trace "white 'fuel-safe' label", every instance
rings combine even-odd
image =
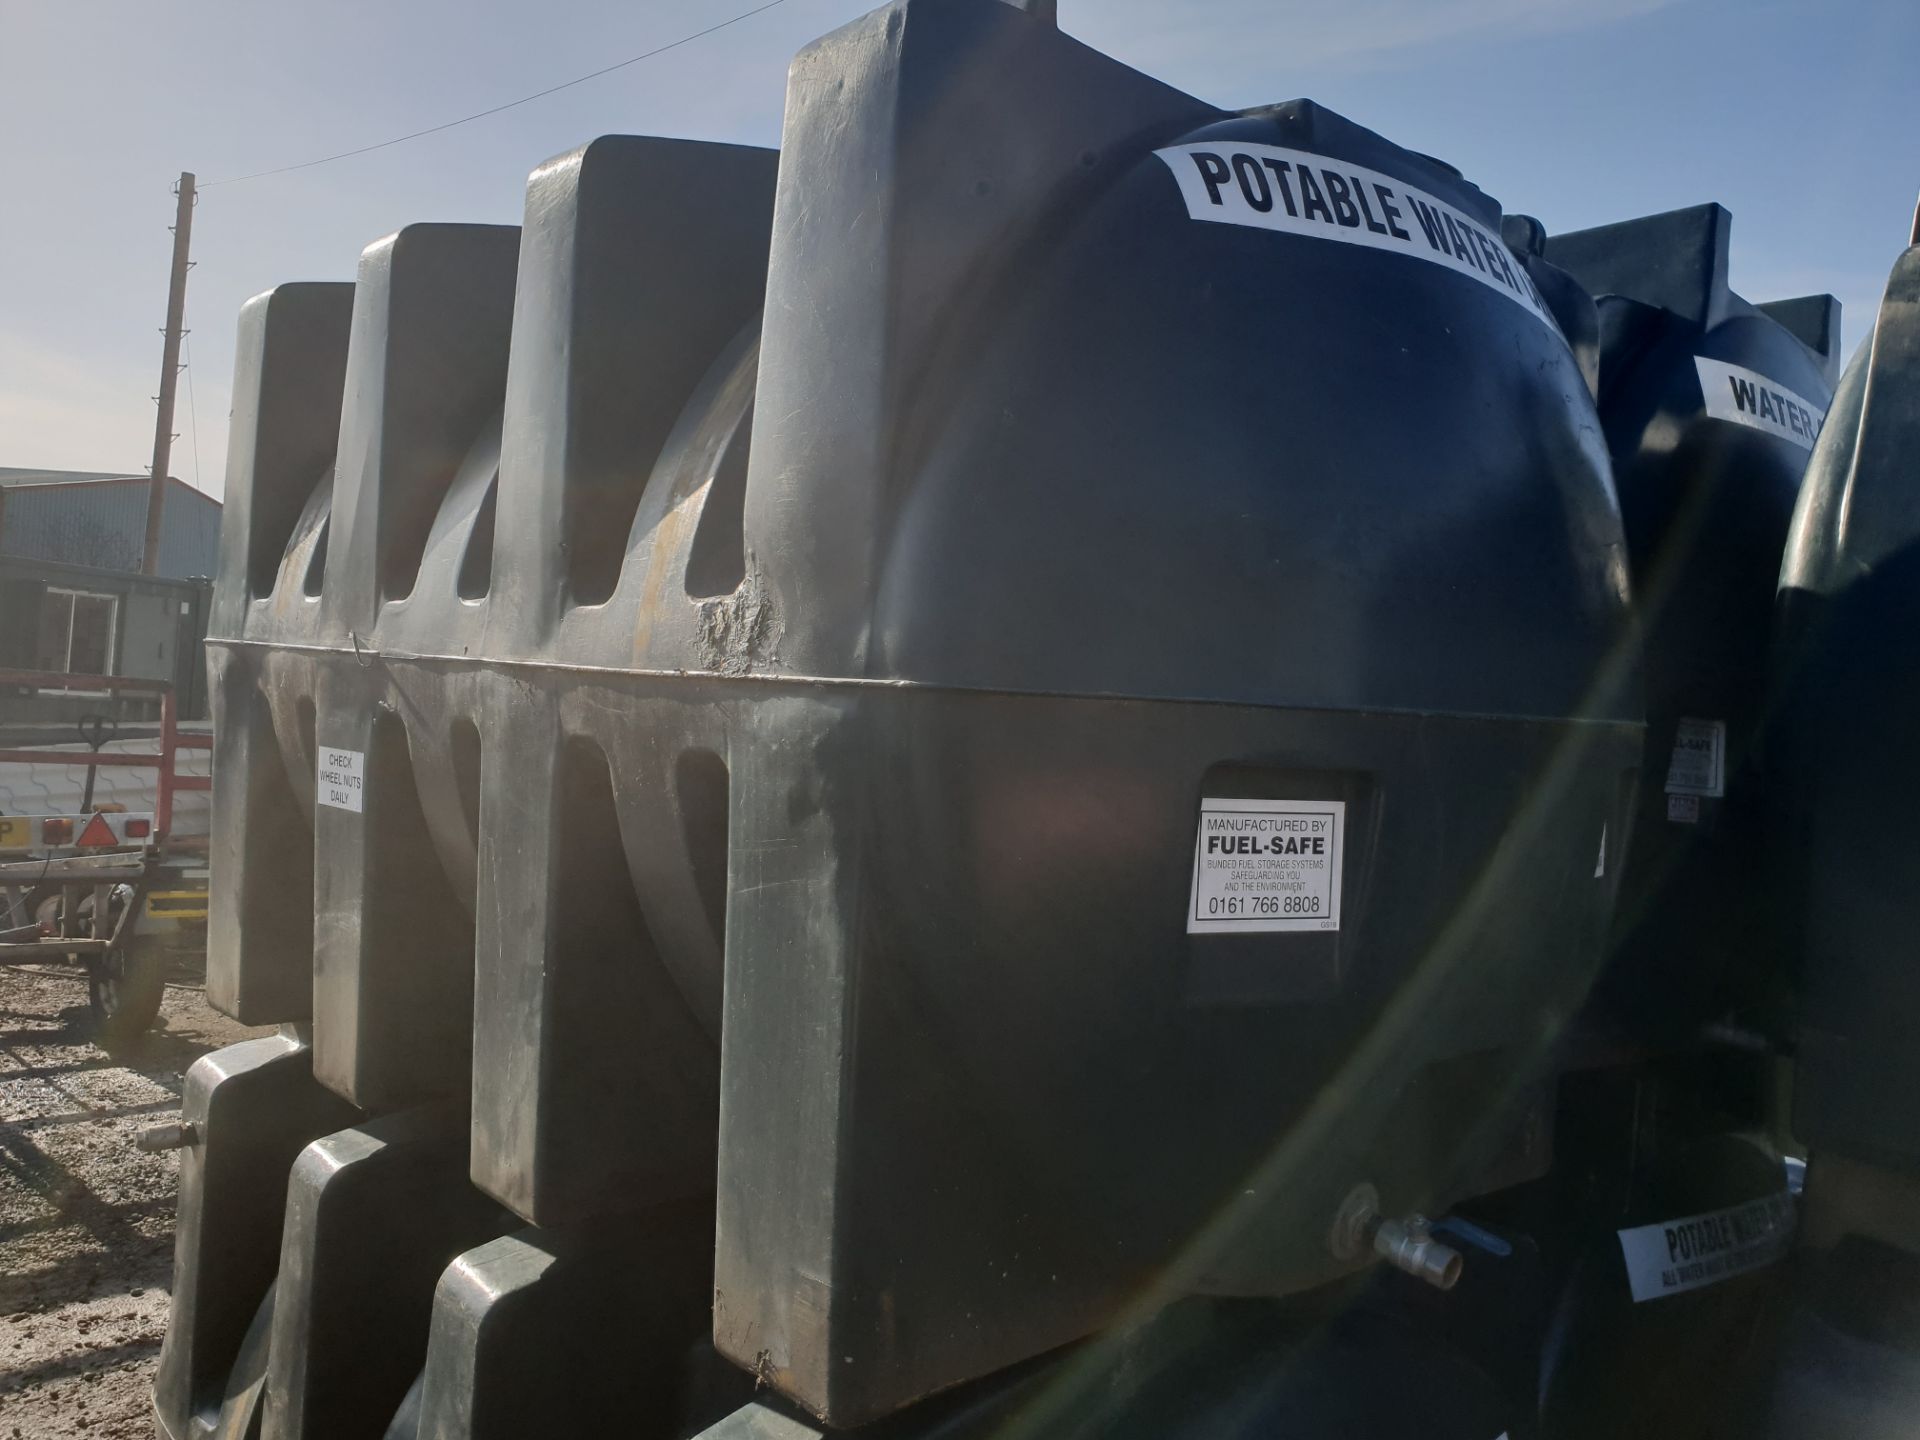
[[[1344,801],[1206,798],[1201,801],[1187,929],[1192,934],[1291,931],[1330,931],[1339,929],[1344,828]]]
[[[1706,412],[1710,417],[1758,429],[1811,451],[1825,419],[1825,410],[1755,371],[1706,357],[1695,357]]]
[[[1641,1302],[1695,1289],[1759,1269],[1783,1257],[1791,1242],[1797,1219],[1793,1199],[1784,1192],[1719,1211],[1618,1231],[1618,1237],[1634,1301]]]
[[[1665,786],[1667,794],[1722,798],[1725,792],[1726,725],[1724,721],[1689,718],[1679,720]]]
[[[319,804],[355,812],[363,812],[365,767],[363,752],[330,748],[321,746],[318,755],[316,798]]]
[[[1445,202],[1394,177],[1322,155],[1250,142],[1225,141],[1180,145],[1155,152],[1173,171],[1191,218],[1343,242],[1430,261],[1481,282],[1516,302],[1558,334],[1558,329],[1529,274],[1499,236]]]

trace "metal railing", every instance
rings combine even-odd
[[[169,680],[107,675],[77,677],[69,673],[0,669],[0,687],[19,687],[40,690],[67,690],[80,678],[90,690],[158,695],[160,702],[158,751],[96,751],[84,758],[55,748],[0,748],[0,763],[76,765],[147,768],[157,770],[154,846],[164,845],[171,833],[174,796],[178,793],[211,791],[211,776],[178,774],[176,767],[179,750],[212,749],[212,736],[179,730],[174,686]]]

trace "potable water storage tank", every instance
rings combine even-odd
[[[1731,216],[1711,204],[1551,237],[1545,253],[1597,296],[1601,327],[1601,407],[1627,537],[1648,718],[1648,747],[1610,960],[1589,1019],[1612,1039],[1667,1050],[1696,1043],[1708,1022],[1765,1023],[1758,1010],[1778,1001],[1780,945],[1764,882],[1766,814],[1757,756],[1768,691],[1775,585],[1801,477],[1823,422],[1838,371],[1839,303],[1828,295],[1751,305],[1727,284]]]
[[[1451,170],[1305,101],[1230,117],[1165,90],[1005,7],[931,3],[884,9],[803,53],[790,86],[744,516],[744,553],[767,606],[744,732],[733,748],[715,1323],[720,1349],[835,1425],[856,1422],[1105,1325],[1145,1292],[1286,1293],[1339,1272],[1328,1238],[1344,1198],[1371,1183],[1389,1212],[1448,1203],[1523,1148],[1506,1105],[1599,962],[1640,741],[1625,667],[1626,558],[1592,397],[1572,344],[1593,339],[1592,305],[1563,275],[1501,243],[1499,207]]]
[[[1915,921],[1920,914],[1920,847],[1908,814],[1920,784],[1920,649],[1920,243],[1895,260],[1870,332],[1849,363],[1804,484],[1780,578],[1777,719],[1768,739],[1776,796],[1773,837],[1778,884],[1790,893],[1796,1012],[1793,1129],[1808,1153],[1802,1246],[1785,1303],[1749,1359],[1747,1432],[1787,1440],[1832,1433],[1892,1434],[1909,1427],[1920,1384],[1920,1338],[1913,1325],[1920,1276],[1920,1119],[1913,1102],[1920,1066],[1913,1039],[1920,989],[1912,962]]]
[[[795,61],[777,185],[769,152],[659,140],[603,139],[534,173],[523,228],[414,226],[366,252],[355,287],[283,287],[244,321],[215,661],[222,793],[209,993],[245,1019],[312,1026],[195,1073],[174,1326],[158,1389],[167,1424],[241,1423],[255,1398],[277,1434],[345,1434],[406,1403],[423,1428],[471,1422],[481,1386],[554,1387],[539,1335],[565,1336],[601,1276],[638,1297],[617,1323],[647,1355],[682,1355],[705,1325],[683,1262],[712,1201],[712,1341],[745,1374],[841,1427],[1034,1356],[1182,1294],[1286,1296],[1365,1264],[1361,1227],[1539,1172],[1548,1155],[1536,1073],[1602,959],[1642,738],[1629,654],[1627,557],[1593,398],[1596,311],[1564,273],[1503,243],[1499,206],[1451,169],[1305,101],[1232,115],[1153,82],[998,0],[905,0],[826,38]],[[215,1216],[254,1215],[244,1248],[217,1251]]]

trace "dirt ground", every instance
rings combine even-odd
[[[167,1315],[171,1279],[177,1156],[139,1152],[134,1139],[146,1127],[177,1117],[185,1072],[206,1051],[269,1032],[238,1026],[208,1009],[194,973],[176,970],[155,1029],[132,1051],[111,1059],[89,1043],[85,981],[55,967],[0,968],[0,1440],[152,1437],[150,1387]]]

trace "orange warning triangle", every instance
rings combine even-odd
[[[103,813],[95,813],[81,832],[76,842],[76,848],[99,847],[110,847],[118,845],[120,841],[114,834]]]

